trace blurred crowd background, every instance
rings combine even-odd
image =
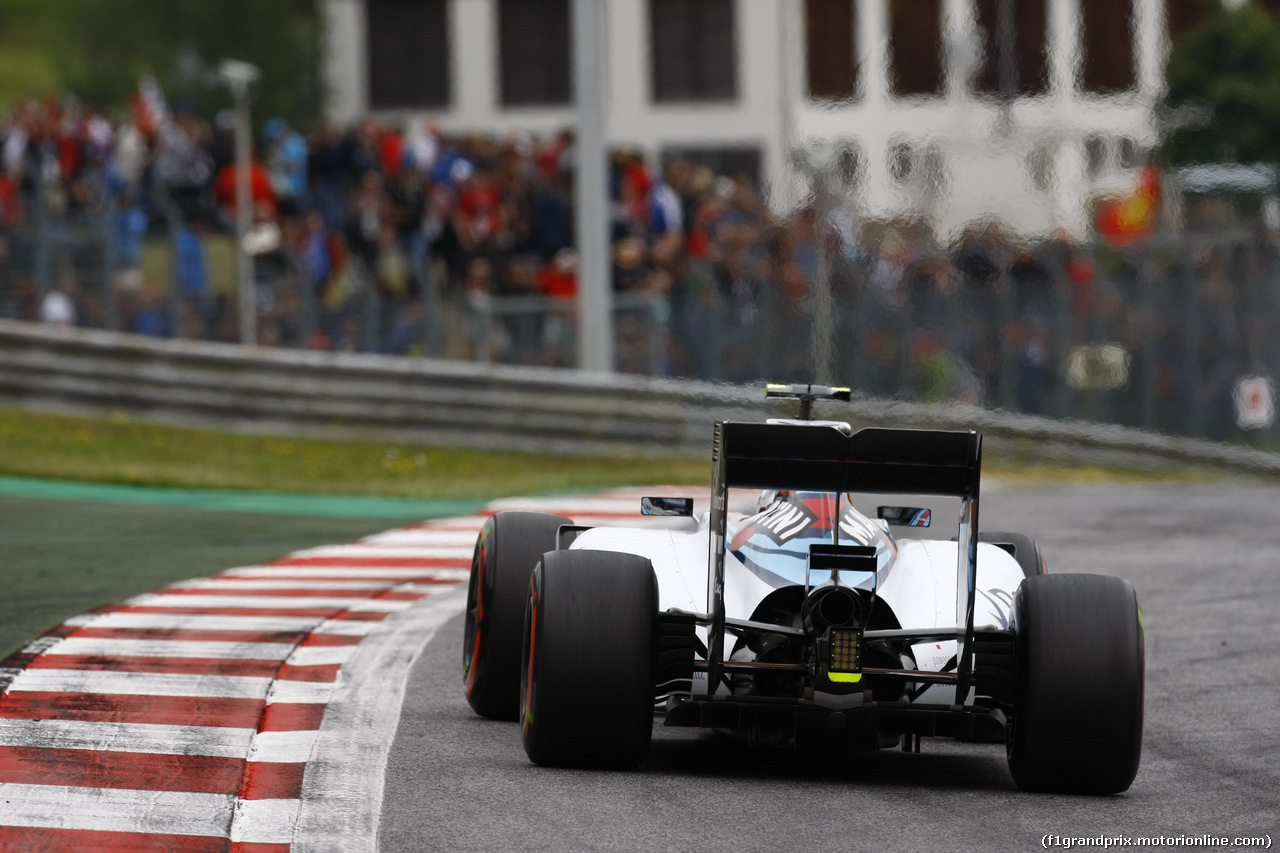
[[[872,216],[851,189],[869,168],[866,158],[837,156],[803,173],[808,186],[799,204],[781,203],[756,169],[699,149],[614,148],[609,155],[609,224],[616,369],[627,373],[736,382],[830,380],[851,383],[856,393],[927,402],[954,401],[1024,413],[1133,425],[1183,435],[1267,443],[1275,436],[1273,376],[1280,374],[1279,114],[1272,107],[1280,76],[1280,30],[1267,5],[1166,0],[1167,34],[1175,39],[1156,119],[1174,129],[1159,148],[1146,149],[1130,138],[1083,137],[1082,162],[1092,174],[1115,159],[1138,184],[1099,204],[1087,229],[1017,238],[992,219],[934,234],[928,215]],[[313,0],[175,0],[159,15],[148,0],[0,0],[0,318],[192,340],[240,341],[234,111],[213,67],[218,57],[243,56],[263,71],[253,96],[251,228],[242,245],[251,253],[258,345],[554,367],[576,364],[575,139],[571,129],[462,133],[431,120],[432,109],[374,111],[340,126],[325,122],[324,19]],[[973,15],[988,42],[971,103],[1016,108],[1053,88],[1033,74],[1022,102],[1016,68],[992,57],[1029,57],[1047,75],[1046,5],[978,1]],[[856,101],[852,0],[805,0],[809,111]],[[1079,3],[1084,31],[1118,34],[1106,51],[1085,39],[1081,81],[1068,95],[1082,104],[1120,104],[1138,90],[1128,5],[1091,2]],[[904,116],[918,105],[905,74],[929,56],[934,75],[918,97],[937,97],[944,80],[940,5],[890,1],[892,93]],[[683,68],[671,44],[705,26],[735,33],[734,3],[649,0],[656,100],[694,96],[658,85]],[[397,69],[422,53],[394,22],[446,14],[453,5],[366,0],[371,43],[408,49],[372,54],[369,86],[404,82]],[[523,52],[534,5],[495,1],[503,98],[521,107],[518,69],[536,66]],[[553,39],[539,48],[557,74],[556,103],[569,103],[567,46]],[[710,38],[706,62],[724,71],[734,43]],[[713,76],[701,96],[713,105],[741,84]],[[1225,164],[1225,179],[1168,166],[1157,162]],[[557,28],[568,31],[567,3],[543,0]],[[1104,58],[1123,81],[1089,71]],[[830,40],[823,21],[843,21]],[[930,176],[926,145],[918,171]]]
[[[951,245],[941,246],[919,221],[863,222],[834,195],[819,194],[785,219],[769,213],[749,175],[719,174],[688,158],[656,163],[620,148],[611,152],[611,245],[618,369],[625,372],[741,382],[806,380],[815,370],[815,321],[829,339],[830,368],[863,393],[924,401],[953,400],[1024,413],[1086,418],[1217,438],[1236,436],[1241,376],[1274,374],[1280,364],[1279,256],[1265,228],[1116,242],[1012,241],[993,223],[976,223]],[[254,278],[260,345],[436,357],[552,367],[573,365],[577,281],[573,221],[574,134],[447,135],[425,121],[398,127],[372,118],[346,129],[319,125],[305,136],[276,116],[257,129],[252,172]],[[157,86],[149,83],[113,116],[52,98],[20,101],[0,122],[0,316],[52,324],[120,330],[156,336],[235,342],[236,324],[234,115],[226,110],[208,119],[167,103]],[[830,282],[829,302],[813,292],[818,281]]]

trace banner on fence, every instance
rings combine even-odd
[[[1275,394],[1273,382],[1268,377],[1248,376],[1238,380],[1234,393],[1236,422],[1241,429],[1252,430],[1269,428],[1275,421]]]

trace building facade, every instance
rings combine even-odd
[[[995,218],[1023,235],[1086,234],[1096,199],[1128,191],[1158,133],[1154,113],[1171,36],[1198,23],[1205,13],[1199,0],[598,0],[605,5],[606,132],[611,143],[639,148],[655,161],[681,151],[723,172],[747,172],[758,180],[775,209],[790,209],[821,187],[845,197],[869,218],[920,217],[944,240],[975,220]],[[403,121],[429,116],[448,131],[549,133],[573,124],[571,0],[322,0],[329,31],[330,118],[344,123],[372,113]]]

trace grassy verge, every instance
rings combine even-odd
[[[512,495],[663,483],[695,485],[709,484],[710,459],[607,458],[514,452],[489,452],[381,441],[339,441],[245,435],[153,425],[124,417],[94,418],[42,414],[0,409],[0,476],[29,477],[151,487],[267,491],[320,495],[353,495],[421,499],[484,499]],[[1221,473],[1198,467],[1163,471],[1120,471],[1095,467],[1021,463],[991,458],[984,464],[984,475],[1011,483],[1210,482],[1225,479]]]
[[[86,610],[114,603],[176,581],[211,574],[239,565],[255,564],[304,547],[351,540],[420,518],[349,519],[240,512],[211,512],[197,509],[0,496],[0,535],[3,541],[4,594],[0,596],[0,660],[48,628]]]
[[[333,441],[244,435],[152,425],[125,418],[100,419],[0,410],[0,475],[164,487],[266,490],[288,492],[415,498],[483,498],[540,492],[650,483],[708,484],[711,464],[706,460],[670,459],[605,459],[516,452],[487,452],[376,441]]]

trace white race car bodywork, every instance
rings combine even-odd
[[[956,625],[958,543],[954,541],[913,539],[894,540],[880,525],[845,505],[843,519],[855,515],[855,525],[842,525],[841,544],[873,544],[865,531],[873,531],[881,543],[875,583],[877,597],[887,603],[905,629],[950,629]],[[709,552],[709,517],[704,515],[694,530],[595,527],[580,534],[570,548],[622,552],[646,557],[653,565],[659,592],[659,611],[706,612]],[[974,628],[1009,629],[1014,595],[1025,574],[1013,556],[996,544],[978,543]],[[740,550],[727,549],[725,557],[724,606],[728,618],[751,619],[761,601],[778,587],[803,583],[801,575],[752,570]],[[955,662],[956,640],[932,640],[911,645],[915,669],[938,672]],[[757,524],[787,499],[779,498],[756,515],[732,517],[728,523],[728,541]],[[948,685],[935,685],[918,698],[926,702],[953,702],[954,690]],[[694,692],[706,692],[706,678],[695,678]],[[868,576],[853,587],[869,588],[872,581]],[[851,531],[863,533],[856,540],[847,535]],[[703,627],[698,633],[705,642],[707,632]]]

